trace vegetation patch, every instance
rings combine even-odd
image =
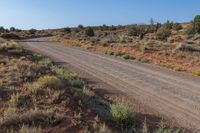
[[[110,120],[112,123],[113,124],[122,129],[127,129],[134,128],[135,120],[135,114],[131,108],[127,105],[121,102],[116,102],[118,103],[114,103],[110,105]]]
[[[113,51],[106,51],[105,54],[108,55],[113,56],[113,55],[117,57],[121,57],[126,60],[130,60],[128,59],[134,60],[135,58],[131,56],[130,55],[120,51],[115,52]]]
[[[60,79],[55,76],[47,76],[49,75],[41,77],[40,77],[37,82],[38,82],[39,86],[39,87],[44,88],[58,88],[62,87],[62,83]]]
[[[15,50],[19,48],[22,49],[15,42],[10,41],[0,46],[2,52],[0,52],[0,57],[4,59],[0,65],[2,69],[0,69],[1,74],[0,79],[0,93],[1,91],[0,100],[0,106],[2,107],[0,110],[1,117],[0,118],[0,132],[11,132],[28,133],[49,132],[49,129],[54,129],[50,132],[61,132],[61,130],[74,132],[85,131],[97,132],[100,131],[109,131],[106,125],[102,126],[104,122],[101,120],[99,120],[95,127],[92,121],[94,120],[97,114],[88,108],[81,104],[80,98],[83,93],[83,89],[85,85],[83,81],[79,78],[77,74],[73,73],[67,71],[63,68],[58,67],[53,64],[51,60],[38,54],[34,54],[29,51],[24,50],[20,55],[10,54],[9,51],[11,49]],[[95,94],[89,91],[90,90],[84,92],[88,94],[94,95]],[[79,112],[75,116],[73,112]]]
[[[15,113],[17,115],[14,115],[6,116],[6,118],[0,125],[0,127],[13,128],[11,127],[18,128],[24,125],[35,126],[41,126],[43,127],[51,125],[57,124],[63,120],[64,116],[53,112],[45,111],[31,110],[33,111],[30,111],[20,115],[18,115]]]
[[[200,76],[200,71],[197,71],[192,73],[196,76]]]

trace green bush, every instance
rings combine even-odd
[[[39,61],[37,62],[40,64],[46,66],[52,66],[53,65],[52,61],[48,58],[44,58]]]
[[[38,31],[35,29],[30,29],[29,32],[30,34],[34,34]]]
[[[109,55],[111,56],[115,54],[113,51],[109,51],[108,54]]]
[[[71,32],[71,28],[67,27],[63,29],[64,32],[69,33]]]
[[[41,59],[45,58],[38,54],[33,53],[35,54],[31,54],[27,56],[30,60],[35,61],[37,62],[43,60]]]
[[[121,102],[116,102],[118,103],[111,104],[110,107],[110,117],[109,117],[111,122],[118,127],[119,127],[123,129],[129,129],[133,127],[134,127],[135,115],[135,114],[129,106],[124,104]]]
[[[85,30],[85,35],[87,36],[91,36],[89,37],[94,36],[94,32],[93,28],[89,27],[88,26]]]
[[[117,52],[115,52],[115,56],[120,56],[120,57],[124,55],[126,53],[119,51]]]
[[[136,58],[134,57],[133,57],[127,54],[126,54],[122,56],[125,60],[129,60],[130,59],[134,60]]]
[[[2,38],[7,39],[20,39],[20,38],[17,34],[11,33],[3,33],[1,36]]]
[[[182,132],[178,129],[173,129],[168,127],[161,123],[161,126],[160,124],[159,129],[154,133],[179,133]]]
[[[84,29],[84,26],[80,24],[81,25],[78,25],[79,30],[80,29]]]
[[[15,27],[10,27],[10,31],[12,32],[16,30]]]
[[[0,29],[0,33],[3,33],[7,30],[5,28],[1,26]]]
[[[128,35],[131,36],[139,36],[141,40],[142,38],[143,40],[144,35],[148,32],[149,26],[145,25],[133,25],[129,27],[128,30]]]
[[[159,29],[156,34],[156,38],[160,40],[166,40],[171,34],[171,30],[167,29],[163,27]]]
[[[163,26],[164,28],[169,30],[173,28],[173,22],[170,22],[169,19],[166,23],[165,22]]]
[[[44,77],[40,77],[38,80],[38,84],[39,83],[41,88],[59,88],[62,84],[61,80],[55,76],[42,76]]]
[[[193,19],[192,25],[187,28],[187,34],[189,34],[189,35],[197,33],[200,34],[200,15],[196,15],[198,16],[195,16],[194,21]]]
[[[195,32],[193,26],[189,26],[188,28],[187,26],[186,32],[187,34],[192,36],[192,38],[194,33],[195,35]],[[190,37],[189,36],[189,38],[190,38]]]
[[[53,62],[48,58],[41,56],[43,55],[37,54],[33,53],[35,54],[31,54],[27,56],[29,59],[35,62],[38,62],[38,64],[48,66],[52,66],[53,64]]]
[[[193,73],[195,76],[200,76],[200,71],[197,71]]]
[[[67,72],[64,68],[60,68],[55,66],[52,66],[51,68],[54,73],[55,71],[57,75],[58,75],[69,82],[72,87],[79,88],[83,88],[84,86],[84,82],[79,78],[77,74]]]
[[[195,16],[193,24],[194,32],[196,33],[200,33],[200,15],[196,15],[198,16]]]

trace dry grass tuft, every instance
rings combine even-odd
[[[5,117],[5,115],[3,121],[0,125],[0,127],[4,127],[8,128],[10,127],[14,127],[18,128],[24,125],[34,126],[38,126],[45,127],[50,125],[54,125],[57,124],[63,120],[64,116],[56,113],[55,112],[47,111],[32,110],[22,114],[18,115],[17,116],[15,112],[14,114],[16,115],[9,115]]]
[[[31,127],[24,125],[20,128],[19,133],[41,133],[41,131],[42,133],[41,128]]]

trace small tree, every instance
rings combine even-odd
[[[195,33],[199,33],[200,35],[200,15],[196,15],[198,16],[195,16],[193,24],[194,31]]]
[[[87,27],[85,30],[85,35],[88,36],[94,36],[94,31],[91,27]]]
[[[67,27],[62,30],[65,32],[70,33],[71,32],[71,28]]]
[[[142,40],[147,32],[148,32],[148,26],[144,25],[133,25],[129,27],[128,31],[128,35],[131,36],[139,36],[140,40]]]
[[[34,34],[38,31],[35,29],[30,29],[29,32],[30,34]]]
[[[164,27],[167,29],[172,29],[173,25],[173,22],[170,22],[168,19],[166,23],[164,23]]]
[[[157,39],[162,40],[166,40],[171,34],[171,30],[167,29],[163,27],[159,29],[156,34]]]
[[[187,34],[191,35],[192,34],[196,34],[196,33],[200,34],[200,15],[196,15],[198,16],[195,16],[194,20],[192,21],[192,25],[187,28]]]
[[[80,24],[81,25],[78,25],[79,30],[80,29],[84,29],[84,26]]]
[[[150,20],[150,25],[154,26],[155,23],[152,17]]]
[[[10,27],[10,31],[12,32],[16,30],[15,27]]]
[[[0,27],[0,32],[3,33],[5,32],[5,28],[4,27]]]

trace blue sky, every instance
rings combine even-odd
[[[193,19],[195,15],[200,14],[200,0],[0,0],[0,26],[3,26],[7,28],[13,26],[19,28],[26,29],[35,28],[40,29],[66,27],[77,26],[78,24],[89,25],[100,25],[104,24],[111,25],[141,23],[148,23],[152,17],[156,21],[163,22],[169,20],[180,22],[184,22],[189,21]]]

